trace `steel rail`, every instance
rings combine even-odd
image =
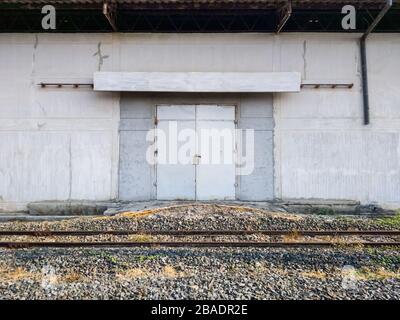
[[[15,231],[9,230],[0,230],[0,236],[28,236],[37,237],[60,236],[84,236],[107,235],[123,236],[124,235],[154,235],[177,236],[222,236],[261,235],[266,235],[273,236],[286,235],[313,236],[388,236],[400,236],[400,230],[320,230],[316,231],[308,230],[100,230],[98,231],[94,230],[90,231],[84,230],[81,231],[77,230],[65,231],[67,230],[42,230],[44,231],[22,230]]]
[[[0,242],[0,247],[14,249],[38,247],[66,248],[97,247],[107,247],[111,248],[116,247],[149,247],[153,248],[162,247],[255,247],[259,248],[276,247],[321,247],[350,246],[385,247],[400,247],[400,242],[348,242],[344,243],[324,242],[226,242],[184,242],[179,242]]]

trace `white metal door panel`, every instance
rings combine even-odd
[[[157,106],[157,119],[160,120],[195,120],[196,116],[196,106],[194,105],[161,105]]]
[[[194,132],[195,130],[195,106],[158,106],[157,111],[158,123],[156,127],[166,133],[166,141],[162,141],[157,136],[157,161],[161,161],[157,165],[156,173],[157,179],[157,199],[162,200],[195,200],[196,196],[195,191],[195,167],[192,161],[185,164],[179,162],[179,158],[177,153],[180,147],[185,143],[188,150],[188,157],[192,160],[194,156],[196,147],[194,139],[188,139],[178,142],[176,146],[170,144],[177,142],[175,134],[179,135],[182,130],[189,129]],[[176,132],[172,132],[175,126]],[[160,120],[159,116],[163,119],[169,120]],[[168,140],[172,136],[171,142]],[[172,156],[170,153],[172,149]]]
[[[215,105],[201,105],[196,107],[196,119],[199,120],[213,120],[234,121],[235,119],[235,107],[233,106]]]
[[[196,123],[196,130],[198,137],[200,137],[196,152],[200,155],[199,163],[196,167],[196,198],[199,200],[234,200],[235,198],[235,138],[234,107],[226,107],[222,108],[216,105],[213,109],[207,106],[205,110],[201,110],[203,106],[197,106],[197,115],[201,114],[203,118],[206,116],[212,119],[222,119],[220,120],[198,120]],[[202,132],[203,129],[210,133],[214,132],[208,140]],[[224,115],[226,119],[222,120]]]

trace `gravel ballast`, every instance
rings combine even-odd
[[[141,212],[125,213],[112,217],[81,217],[65,221],[37,222],[18,222],[0,223],[0,230],[128,230],[258,230],[262,229],[277,230],[387,230],[399,228],[388,224],[381,224],[379,219],[373,219],[365,217],[306,215],[265,211],[251,208],[214,205],[188,205],[156,210],[145,210]]]
[[[120,248],[60,248],[0,249],[0,299],[6,299],[400,299],[400,261],[399,248],[376,248],[335,246],[331,248]],[[0,230],[186,230],[190,229],[235,230],[245,229],[250,230],[264,229],[279,230],[355,230],[396,229],[398,225],[377,219],[324,216],[297,215],[282,213],[273,213],[241,208],[213,206],[188,206],[150,212],[134,213],[114,217],[94,218],[85,217],[61,222],[12,222],[0,224]],[[104,240],[117,240],[106,235]]]
[[[2,278],[0,282],[0,298],[5,299],[400,299],[400,283],[397,271],[400,263],[397,251],[385,250],[301,249],[219,249],[37,249],[10,251],[1,250],[1,261]],[[349,268],[352,273],[346,273]],[[9,272],[3,270],[14,270]]]

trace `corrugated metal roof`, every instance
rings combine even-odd
[[[116,3],[121,4],[134,4],[143,5],[147,4],[151,5],[158,4],[199,4],[209,4],[213,5],[218,4],[254,4],[277,5],[287,2],[284,0],[112,0]],[[386,3],[384,0],[359,0],[355,1],[349,0],[292,0],[292,4],[298,6],[337,4],[373,4],[377,5]],[[52,0],[50,4],[98,4],[103,3],[103,0]],[[0,0],[0,3],[21,4],[49,4],[49,0]]]
[[[277,11],[287,1],[281,0],[113,0],[118,4],[115,13],[118,32],[275,32],[279,22]],[[57,32],[111,32],[112,28],[102,9],[103,0],[0,0],[0,32],[44,32],[41,25],[41,6],[50,3],[55,5],[58,11],[58,19]],[[293,11],[283,30],[287,32],[343,32],[341,8],[346,4],[352,4],[358,9],[357,29],[351,32],[365,32],[373,18],[384,5],[385,0],[292,0],[293,6]],[[395,4],[377,27],[377,32],[400,32],[400,0],[396,0]]]
[[[185,10],[195,10],[199,9],[212,10],[222,9],[231,10],[253,10],[258,9],[271,10],[275,10],[282,7],[286,2],[286,0],[108,0],[117,4],[118,8],[122,10],[166,10],[170,9]],[[345,5],[352,4],[358,9],[379,9],[383,7],[385,0],[292,0],[292,6],[294,10],[319,10],[340,9]],[[50,3],[59,8],[68,8],[74,10],[96,9],[102,7],[103,0],[4,0],[0,0],[0,5],[21,8],[37,8]],[[395,2],[400,0],[394,0]]]

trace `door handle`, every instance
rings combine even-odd
[[[193,164],[195,165],[199,165],[200,159],[201,159],[201,155],[195,154],[193,157]]]

